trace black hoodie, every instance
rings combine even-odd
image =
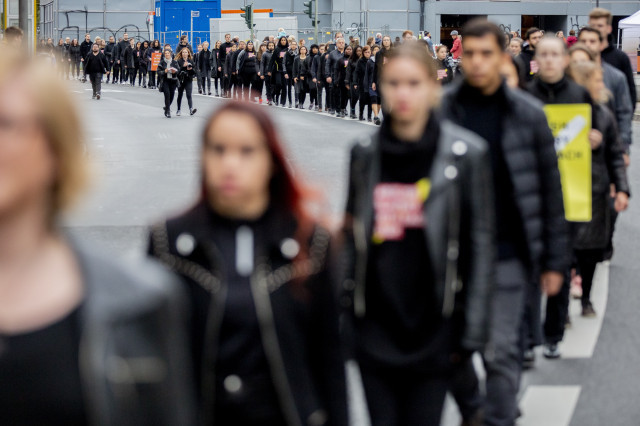
[[[285,69],[283,61],[287,52],[289,48],[288,41],[285,45],[281,45],[281,40],[284,38],[286,41],[286,37],[281,37],[278,41],[277,45],[271,58],[271,60],[268,68],[269,72],[273,73],[278,72],[284,72]]]

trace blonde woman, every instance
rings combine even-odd
[[[198,110],[193,108],[192,93],[193,78],[196,76],[195,65],[193,57],[190,50],[186,47],[183,47],[178,53],[175,58],[178,65],[178,87],[177,106],[178,108],[176,116],[181,116],[181,103],[183,95],[186,93],[190,114],[190,115],[194,115]]]
[[[4,60],[0,64],[0,414],[2,424],[21,425],[42,424],[55,425],[193,425],[190,368],[184,353],[186,342],[182,333],[182,296],[172,277],[156,266],[145,262],[133,267],[125,267],[112,259],[68,238],[59,226],[60,217],[78,197],[86,182],[85,156],[79,116],[67,90],[38,59],[31,59],[20,51],[8,52],[5,47],[0,53]]]

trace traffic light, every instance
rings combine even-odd
[[[253,6],[251,5],[247,5],[246,7],[242,7],[239,9],[245,12],[240,15],[244,19],[246,24],[249,29],[253,29],[253,12],[252,10]]]
[[[303,4],[306,9],[305,13],[309,16],[311,20],[315,23],[314,8],[314,1],[316,0],[311,0],[309,1],[303,3]]]

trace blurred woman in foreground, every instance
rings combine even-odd
[[[329,235],[306,211],[307,198],[299,182],[291,172],[273,123],[263,108],[249,103],[230,102],[217,111],[207,122],[203,135],[201,155],[202,196],[195,206],[182,215],[153,228],[150,252],[183,277],[192,300],[192,350],[200,394],[201,424],[221,426],[347,425],[344,365],[339,338],[337,308],[329,272]]]
[[[94,251],[69,240],[58,225],[59,217],[78,196],[86,181],[85,157],[79,117],[67,91],[46,67],[19,52],[2,49],[0,67],[0,418],[3,425],[192,425],[188,360],[182,354],[186,342],[181,333],[181,295],[172,278],[159,268],[146,262],[127,268]]]

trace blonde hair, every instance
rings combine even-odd
[[[23,80],[26,93],[32,99],[36,107],[40,126],[48,143],[56,164],[56,177],[51,186],[49,219],[52,224],[62,212],[70,208],[85,188],[88,180],[88,165],[84,152],[84,137],[81,127],[81,123],[76,106],[67,87],[51,72],[49,67],[42,63],[42,57],[30,57],[19,50],[4,46],[0,50],[0,57],[4,57],[0,64],[0,87],[15,85],[17,81]]]
[[[612,14],[609,10],[602,8],[594,8],[588,15],[590,20],[595,19],[599,19],[604,18],[608,21],[607,22],[608,25],[612,25],[612,21],[613,19]]]

